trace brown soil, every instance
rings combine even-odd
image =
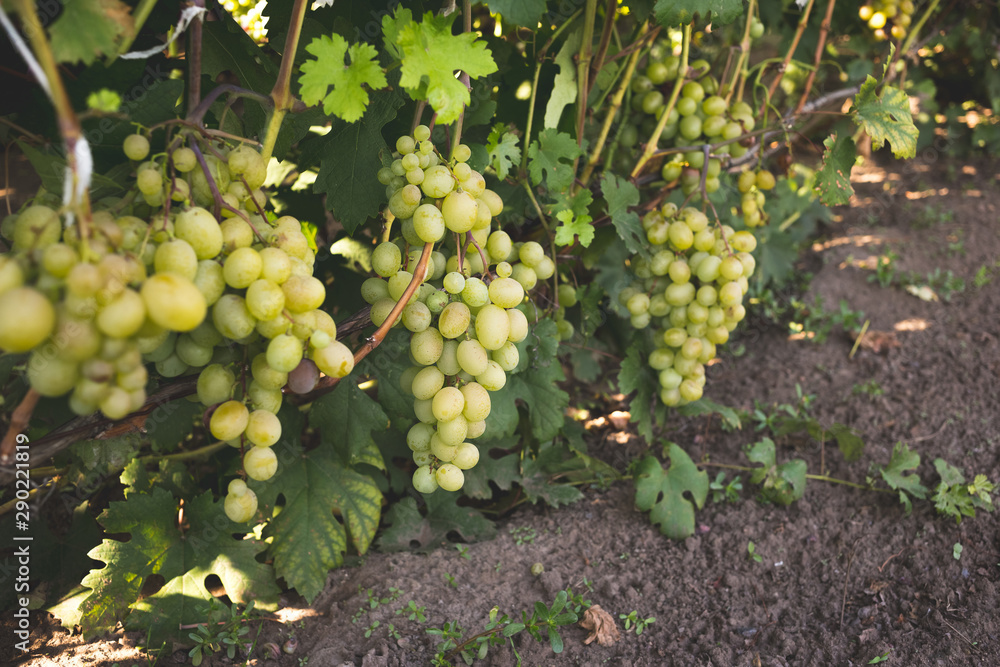
[[[496,540],[468,545],[464,555],[451,545],[425,555],[371,553],[358,564],[332,572],[326,589],[311,607],[291,603],[281,614],[286,623],[265,622],[258,644],[284,642],[293,631],[299,644],[294,654],[267,660],[256,650],[251,665],[370,666],[430,665],[437,640],[425,631],[455,620],[470,636],[481,630],[493,606],[513,616],[569,586],[617,617],[634,611],[657,620],[639,636],[626,631],[614,646],[583,645],[588,632],[572,625],[562,631],[566,649],[560,654],[522,634],[476,664],[523,665],[769,665],[859,665],[886,654],[885,665],[1000,665],[1000,516],[983,514],[960,523],[937,514],[929,501],[916,501],[909,517],[894,496],[810,480],[804,498],[787,508],[756,501],[744,474],[745,492],[737,504],[709,504],[697,514],[698,534],[680,543],[666,540],[633,505],[631,485],[624,481],[605,491],[588,490],[583,501],[559,510],[524,505],[500,522]],[[708,395],[716,401],[744,408],[796,401],[796,386],[816,397],[810,410],[822,423],[842,422],[860,431],[867,445],[860,461],[846,464],[833,445],[825,449],[829,475],[863,484],[873,465],[886,464],[896,441],[906,442],[923,457],[919,472],[926,486],[938,482],[931,461],[941,456],[971,477],[979,472],[1000,481],[1000,325],[1000,269],[992,268],[993,283],[974,288],[975,271],[1000,261],[1000,191],[989,164],[960,167],[926,163],[854,170],[858,199],[815,247],[805,266],[816,274],[804,301],[819,293],[831,309],[842,299],[868,315],[872,331],[891,332],[880,350],[862,348],[850,359],[852,340],[837,328],[821,346],[760,324],[739,340],[747,350],[739,357],[727,356],[710,370]],[[147,665],[134,646],[141,638],[121,635],[85,645],[40,618],[31,655],[15,665]],[[948,301],[925,302],[896,287],[884,288],[865,280],[873,272],[853,265],[887,248],[898,254],[897,271],[951,271],[967,284]],[[717,419],[677,420],[668,436],[698,460],[704,454],[716,462],[747,464],[742,448],[759,437],[751,423],[736,433],[723,432]],[[821,470],[821,446],[803,437],[778,440],[778,461],[805,458],[812,474]],[[411,600],[426,610],[425,624],[394,614]],[[383,598],[398,588],[399,598],[371,610],[365,590]],[[874,381],[883,393],[871,396],[857,388]],[[746,552],[751,539],[763,560],[755,563]],[[604,447],[630,447],[604,437]],[[539,577],[529,571],[536,562],[545,566]],[[606,459],[619,462],[626,458],[606,450]],[[960,560],[952,556],[955,543],[963,546]],[[155,664],[176,664],[169,656]]]

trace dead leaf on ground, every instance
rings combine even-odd
[[[588,646],[596,639],[600,646],[611,646],[622,637],[617,627],[614,618],[598,605],[594,605],[584,611],[583,619],[578,624],[590,633],[583,643]]]
[[[860,347],[878,354],[882,354],[887,352],[891,349],[900,347],[901,344],[895,332],[884,331],[868,330],[860,340]]]

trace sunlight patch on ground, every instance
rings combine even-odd
[[[928,321],[922,318],[912,318],[897,322],[893,328],[897,331],[922,331],[928,329],[931,325]]]
[[[855,235],[838,237],[822,242],[813,243],[812,248],[812,252],[821,252],[832,248],[850,244],[856,247],[863,247],[871,245],[878,245],[885,242],[884,238],[876,235],[866,234],[864,235]]]

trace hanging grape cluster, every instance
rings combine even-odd
[[[904,38],[912,22],[915,9],[914,0],[875,0],[862,6],[858,10],[859,17],[864,20],[872,31],[876,40],[882,41],[891,36],[894,39],[900,40]]]
[[[735,232],[731,227],[711,224],[707,216],[696,208],[679,209],[671,202],[644,215],[643,223],[652,253],[648,262],[641,257],[632,258],[632,268],[637,282],[621,291],[618,297],[630,314],[631,324],[638,330],[653,326],[656,348],[648,357],[648,365],[659,373],[660,400],[668,406],[681,405],[701,398],[705,381],[705,365],[716,356],[717,347],[727,342],[730,334],[745,316],[743,300],[748,288],[748,280],[755,268],[755,260],[750,253],[757,247],[755,237],[748,231]]]
[[[344,376],[353,369],[353,353],[337,340],[334,320],[320,308],[326,297],[325,285],[312,275],[315,257],[297,219],[287,216],[269,222],[265,215],[266,197],[260,189],[267,173],[263,158],[252,148],[205,144],[204,166],[192,147],[178,146],[149,160],[150,143],[140,133],[126,138],[123,152],[137,165],[134,191],[116,208],[94,212],[84,237],[79,224],[65,228],[57,210],[42,204],[31,205],[3,224],[12,241],[12,253],[0,257],[0,351],[28,353],[27,380],[41,396],[69,396],[69,405],[79,416],[98,412],[116,421],[145,404],[148,362],[165,379],[198,372],[197,398],[212,411],[208,423],[213,437],[243,449],[243,470],[251,479],[266,480],[276,472],[277,458],[270,448],[282,436],[277,414],[289,374]],[[240,479],[225,507],[233,521],[247,521],[256,510],[256,500]],[[219,204],[219,218],[209,210]]]
[[[483,176],[466,164],[472,153],[463,143],[456,147],[450,161],[444,161],[430,140],[430,129],[422,125],[398,139],[393,163],[379,171],[378,180],[386,185],[388,200],[387,217],[400,232],[400,238],[380,243],[372,254],[372,267],[377,274],[362,285],[362,296],[371,306],[371,320],[381,326],[404,295],[420,268],[421,248],[437,245],[418,278],[419,288],[414,291],[393,326],[401,323],[410,333],[410,355],[413,365],[402,374],[402,387],[414,397],[414,412],[418,421],[409,431],[406,439],[418,467],[413,475],[414,488],[423,493],[458,490],[464,485],[464,472],[478,462],[481,453],[471,441],[483,435],[491,408],[490,392],[500,390],[520,361],[516,344],[528,335],[528,319],[521,309],[527,291],[554,274],[555,263],[534,240],[515,245],[507,233],[493,228],[493,219],[504,209],[500,196],[487,188]],[[495,276],[488,270],[495,264]]]

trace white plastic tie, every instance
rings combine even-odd
[[[168,47],[179,37],[186,31],[190,23],[196,18],[199,18],[208,10],[203,7],[197,7],[191,6],[182,11],[178,24],[169,40],[165,43],[143,51],[136,51],[127,53],[120,56],[123,59],[146,59],[155,55],[161,52]]]

